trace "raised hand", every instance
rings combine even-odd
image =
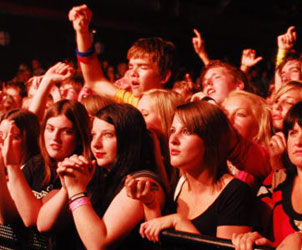
[[[244,49],[242,53],[241,61],[241,65],[240,69],[244,72],[246,73],[249,69],[258,63],[264,58],[260,57],[256,57],[256,51],[252,49]]]
[[[51,81],[52,83],[61,82],[72,77],[73,74],[75,70],[74,69],[74,68],[67,64],[60,62],[58,62],[53,66],[48,69],[44,76],[42,81],[45,79],[47,79]]]
[[[277,38],[278,49],[285,50],[289,51],[288,50],[292,49],[292,48],[295,44],[296,43],[297,35],[295,30],[295,26],[291,26],[286,30],[288,31],[284,34],[279,35]]]
[[[68,16],[70,21],[74,23],[73,24],[74,30],[83,33],[89,33],[89,25],[91,21],[92,15],[92,13],[90,9],[84,4],[85,5],[77,6],[73,7],[70,11]]]
[[[269,144],[269,148],[270,160],[271,166],[273,170],[279,169],[284,167],[282,163],[282,155],[286,149],[286,140],[284,134],[281,132],[277,132],[276,134],[272,136]]]
[[[23,161],[22,160],[21,148],[22,138],[14,121],[8,121],[9,123],[9,127],[8,134],[6,134],[2,140],[4,140],[3,143],[1,150],[2,152],[3,162],[5,166],[12,165],[16,165],[20,168],[19,164]],[[20,148],[20,152],[15,151],[17,144],[19,144]]]
[[[205,43],[203,39],[198,31],[199,30],[193,29],[194,32],[196,36],[192,38],[192,43],[195,51],[204,63],[206,66],[210,61],[207,54],[205,50]]]

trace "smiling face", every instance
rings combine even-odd
[[[204,143],[202,139],[197,135],[189,131],[183,124],[176,114],[173,120],[171,128],[171,132],[169,140],[170,158],[171,166],[185,170],[196,170],[201,169],[203,163],[204,155]]]
[[[289,109],[295,104],[299,101],[301,100],[300,95],[300,91],[298,91],[294,89],[293,89],[286,92],[274,101],[273,105],[272,106],[272,123],[273,127],[277,130],[282,130],[283,126],[283,121]]]
[[[256,118],[253,112],[251,107],[252,103],[247,99],[242,96],[232,96],[234,97],[230,97],[223,103],[223,107],[226,112],[227,115],[232,124],[239,133],[239,134],[248,139],[251,140],[257,135],[259,128]]]
[[[302,129],[297,122],[296,122],[291,130],[289,130],[288,135],[287,145],[288,155],[290,160],[293,164],[301,169],[302,167]]]
[[[161,79],[161,78],[157,64],[151,61],[151,59],[147,57],[142,57],[144,58],[130,58],[129,63],[128,76],[130,80],[131,86],[131,90],[134,95],[138,97],[142,95],[143,92],[148,90],[151,89],[159,88],[163,88],[163,84],[166,82]]]
[[[241,87],[236,83],[233,75],[226,69],[218,66],[219,67],[214,67],[209,69],[204,75],[202,85],[203,83],[203,93],[208,96],[212,98],[219,104],[224,100],[231,91],[237,89],[241,89]]]
[[[50,157],[57,161],[61,161],[65,158],[73,154],[75,151],[77,143],[76,137],[76,133],[72,123],[65,115],[57,115],[59,116],[52,117],[47,120],[44,132],[44,137],[45,147]]]
[[[91,135],[92,133],[91,149],[93,154],[96,159],[98,166],[102,167],[106,167],[110,165],[115,162],[117,154],[117,138],[115,133],[115,129],[113,125],[103,120],[96,118],[94,118],[92,130]]]

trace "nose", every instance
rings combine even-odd
[[[300,147],[302,146],[302,131],[300,131],[297,136],[296,139],[296,140],[295,144]]]
[[[273,104],[273,109],[280,111],[282,111],[282,106],[280,102],[278,100],[277,102]]]
[[[96,149],[99,149],[103,147],[103,145],[102,140],[100,135],[96,135],[98,136],[95,136],[91,142],[91,146]]]
[[[178,134],[176,133],[172,133],[169,138],[169,143],[172,145],[179,145],[179,141]]]
[[[130,70],[129,68],[130,74],[129,73],[130,77],[138,77],[138,72],[137,67],[133,66]]]
[[[59,130],[55,130],[53,133],[53,140],[57,142],[61,142],[60,131]]]

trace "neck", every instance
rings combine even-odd
[[[302,183],[302,168],[301,167],[297,167],[297,180]]]
[[[195,173],[191,171],[186,171],[185,174],[188,184],[190,190],[200,192],[201,190],[204,191],[208,189],[212,189],[214,186],[214,178],[210,176],[209,171],[206,169],[202,170],[204,171],[199,171],[199,173]]]

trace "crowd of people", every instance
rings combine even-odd
[[[159,37],[141,38],[134,42],[127,54],[128,64],[120,63],[117,75],[112,67],[104,65],[97,55],[89,27],[93,12],[85,5],[72,7],[68,17],[75,31],[77,63],[59,62],[44,71],[38,60],[33,60],[33,72],[22,66],[14,79],[3,84],[0,106],[1,115],[0,126],[0,247],[8,232],[14,237],[14,245],[10,249],[155,249],[161,230],[170,229],[232,240],[236,248],[243,250],[252,249],[254,244],[271,246],[279,249],[302,249],[302,61],[292,52],[297,38],[295,27],[291,27],[277,38],[278,52],[276,58],[275,73],[270,83],[268,95],[262,96],[251,80],[251,69],[262,60],[253,49],[243,50],[240,69],[222,60],[211,60],[205,49],[205,43],[200,33],[196,30],[192,42],[195,51],[204,64],[200,77],[193,81],[189,74],[185,74],[182,79],[176,79],[175,54],[176,48],[174,44]]]

